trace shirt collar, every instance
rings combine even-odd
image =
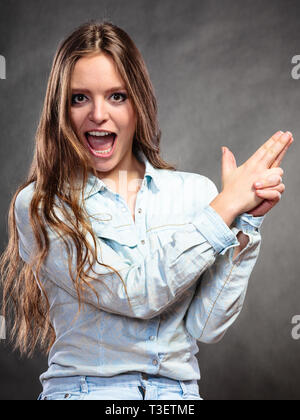
[[[150,162],[143,152],[140,149],[138,152],[138,157],[144,164],[145,162],[145,177],[150,181],[152,181],[156,188],[159,190],[161,186],[162,174],[161,170],[154,167]]]
[[[159,169],[153,167],[153,166],[142,151],[138,151],[138,156],[139,160],[145,163],[145,175],[144,175],[147,180],[152,181],[157,189],[159,190],[161,185],[161,178],[162,174]],[[89,172],[87,182],[84,189],[84,200],[91,196],[99,192],[103,191],[106,186],[104,182],[99,178],[95,176],[92,172]],[[149,181],[148,183],[147,185],[149,185]]]

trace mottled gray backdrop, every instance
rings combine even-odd
[[[292,317],[300,313],[299,254],[299,194],[300,188],[299,165],[300,120],[299,115],[300,81],[292,78],[292,57],[300,54],[300,2],[295,0],[48,0],[0,0],[0,54],[6,58],[7,80],[0,80],[1,176],[0,245],[3,250],[7,240],[7,210],[12,194],[26,176],[32,155],[34,134],[40,113],[51,63],[58,42],[76,26],[90,19],[108,19],[125,29],[135,41],[146,61],[156,92],[159,104],[159,115],[162,132],[162,154],[166,160],[177,163],[180,170],[200,173],[209,177],[221,188],[221,146],[226,145],[234,152],[239,166],[278,129],[294,132],[295,142],[282,165],[285,172],[286,191],[277,207],[267,215],[262,228],[263,242],[259,259],[252,274],[244,309],[238,319],[221,342],[215,345],[199,344],[199,360],[202,376],[200,391],[204,399],[298,399],[300,395],[300,341],[292,340]],[[31,360],[22,359],[12,351],[4,339],[0,343],[0,399],[35,399],[41,390],[38,377],[47,367],[47,359],[37,353]]]

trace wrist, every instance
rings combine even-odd
[[[230,197],[225,194],[222,191],[209,205],[220,215],[226,224],[230,227],[233,223],[236,218],[240,213],[236,205],[234,205]]]

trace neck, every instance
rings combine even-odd
[[[121,195],[126,191],[137,192],[144,177],[145,171],[145,164],[141,162],[131,153],[128,157],[124,159],[115,167],[111,171],[103,173],[98,172],[98,177],[111,189],[115,192]]]

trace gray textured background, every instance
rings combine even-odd
[[[0,80],[0,118],[1,140],[0,176],[1,190],[0,223],[0,247],[3,251],[7,238],[6,218],[9,202],[13,193],[26,174],[32,157],[33,139],[40,112],[52,58],[59,41],[76,26],[92,18],[107,18],[125,29],[135,41],[144,56],[157,94],[162,135],[162,151],[165,159],[178,164],[180,170],[200,173],[209,177],[221,188],[221,146],[226,145],[234,152],[239,166],[243,162],[278,129],[294,132],[295,141],[282,166],[285,172],[286,191],[279,205],[268,214],[262,228],[263,242],[259,259],[252,274],[244,309],[221,343],[212,346],[199,344],[199,361],[202,374],[199,390],[205,399],[298,399],[300,395],[300,342],[291,338],[291,318],[300,313],[299,256],[299,171],[298,167],[300,132],[299,104],[300,82],[291,78],[291,58],[300,52],[299,36],[300,4],[299,0],[184,0],[68,0],[0,0],[0,54],[5,56],[7,61],[7,80]],[[0,399],[35,399],[41,390],[38,377],[47,367],[47,360],[38,354],[31,360],[21,359],[12,352],[5,341],[0,341]]]

